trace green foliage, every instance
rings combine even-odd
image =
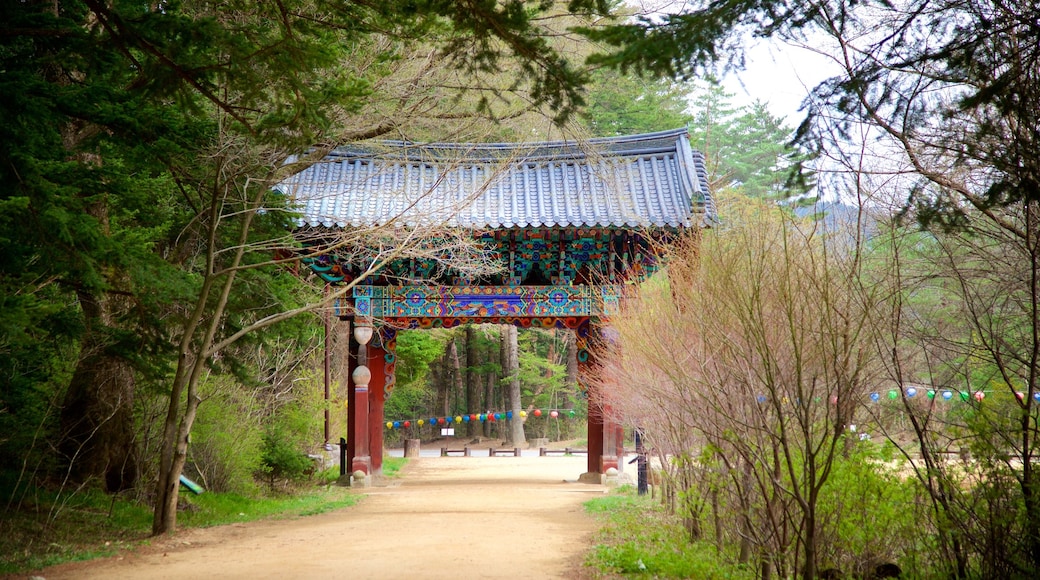
[[[645,575],[654,578],[752,579],[758,577],[751,569],[734,564],[718,552],[715,547],[703,542],[690,543],[680,520],[670,515],[650,497],[633,495],[631,487],[625,487],[621,492],[586,502],[585,509],[606,521],[596,537],[596,544],[586,560],[586,565],[605,575],[619,574],[625,577]]]
[[[308,451],[314,447],[320,428],[322,402],[316,389],[297,391],[294,399],[284,405],[278,406],[264,424],[262,439],[262,466],[272,485],[275,479],[298,481],[313,473],[316,464],[307,456]],[[307,381],[301,381],[305,386]]]
[[[262,453],[261,458],[263,469],[269,476],[273,484],[274,479],[300,480],[313,469],[313,464],[304,451],[304,438],[307,431],[301,432],[299,424],[294,419],[291,409],[285,416],[277,417],[267,425],[262,436]]]
[[[820,563],[823,568],[835,567],[850,574],[867,574],[878,562],[896,562],[907,572],[928,570],[936,539],[933,532],[920,524],[928,519],[927,506],[920,503],[925,493],[915,478],[907,478],[906,465],[901,458],[892,457],[892,444],[875,445],[868,442],[859,442],[848,457],[839,456],[833,464],[831,474],[820,495]]]
[[[411,331],[405,330],[398,333],[396,346],[397,366],[397,388],[403,385],[411,385],[425,380],[430,368],[431,363],[444,355],[446,347],[446,337],[434,334],[428,331]]]
[[[386,399],[384,410],[384,415],[387,419],[412,418],[429,415],[426,410],[429,405],[429,387],[424,383],[411,383],[406,385],[399,385],[395,387],[391,396]]]
[[[741,108],[732,106],[733,95],[713,81],[698,83],[624,76],[609,70],[598,70],[589,89],[589,105],[584,114],[586,124],[595,136],[620,135],[688,127],[693,147],[706,155],[709,182],[713,189],[725,187],[738,188],[750,197],[787,198],[806,193],[813,185],[811,177],[801,168],[809,157],[792,145],[794,131],[770,113],[762,101]]]
[[[689,86],[668,80],[647,79],[621,74],[608,69],[601,69],[593,73],[592,81],[588,88],[587,106],[583,111],[582,117],[595,137],[619,136],[675,129],[687,125],[691,120],[687,110],[686,94],[689,90]]]
[[[227,377],[216,377],[203,386],[204,392],[209,391],[205,401],[200,405],[189,451],[189,469],[199,475],[196,481],[212,492],[226,492],[249,493],[255,489],[254,475],[267,465],[267,447],[264,430],[260,423],[262,405],[254,396],[235,381]]]
[[[265,471],[270,475],[272,481],[276,478],[292,480],[301,479],[312,466],[311,460],[297,448],[289,438],[291,434],[285,430],[275,427],[270,427],[263,436],[262,463]]]

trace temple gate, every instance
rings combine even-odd
[[[383,444],[383,407],[395,384],[395,342],[398,329],[452,327],[469,322],[569,329],[577,334],[579,375],[586,378],[595,372],[595,346],[626,295],[626,286],[650,275],[658,266],[660,244],[683,228],[704,227],[716,217],[707,184],[703,156],[691,149],[686,129],[575,142],[503,144],[422,144],[391,142],[337,149],[324,160],[282,183],[278,189],[298,202],[302,215],[298,234],[311,250],[303,261],[329,285],[357,281],[349,298],[337,306],[338,317],[353,324],[348,389],[348,460],[352,470],[381,475]],[[461,275],[437,259],[417,257],[389,259],[372,272],[373,250],[342,246],[333,231],[385,227],[413,229],[437,226],[466,232],[500,268],[474,277]],[[589,400],[587,477],[601,477],[611,466],[621,471],[622,430],[605,397],[586,379],[579,379]]]

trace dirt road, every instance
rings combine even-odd
[[[581,562],[596,524],[583,510],[581,503],[606,492],[606,487],[575,482],[585,466],[585,457],[440,457],[412,459],[402,475],[388,486],[364,489],[365,497],[358,505],[332,513],[286,521],[268,521],[181,532],[164,544],[114,558],[47,568],[40,575],[48,580],[96,578],[171,579],[216,578],[355,578],[359,579],[558,578],[582,578]]]

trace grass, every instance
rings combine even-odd
[[[400,474],[400,470],[407,464],[408,460],[407,458],[399,457],[390,457],[388,456],[383,458],[383,476],[389,478],[397,478]]]
[[[148,543],[151,529],[152,511],[148,506],[92,490],[62,495],[37,489],[15,506],[0,505],[0,575],[20,574],[57,564],[109,556]],[[331,485],[338,478],[338,467],[315,475],[317,485],[295,489],[291,492],[250,496],[232,493],[207,492],[196,496],[182,489],[181,497],[184,508],[178,515],[178,526],[182,528],[208,527],[271,518],[288,518],[315,515],[355,505],[360,497],[348,488]],[[397,477],[407,459],[386,457],[383,466],[385,477]]]
[[[597,536],[595,546],[586,559],[586,565],[596,577],[605,578],[623,577],[724,579],[741,580],[752,580],[757,577],[752,569],[730,564],[718,554],[714,546],[704,542],[689,542],[679,521],[664,510],[655,499],[636,495],[631,486],[625,486],[614,493],[585,503],[586,511],[605,521]]]

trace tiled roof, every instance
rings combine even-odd
[[[691,149],[686,129],[649,134],[589,140],[581,143],[570,141],[510,144],[414,144],[402,142],[384,142],[338,149],[325,159],[278,185],[279,190],[295,199],[302,213],[300,226],[325,227],[369,226],[393,223],[409,226],[440,224],[473,228],[617,226],[626,227],[688,227],[714,220],[714,204],[708,190],[703,155]]]

